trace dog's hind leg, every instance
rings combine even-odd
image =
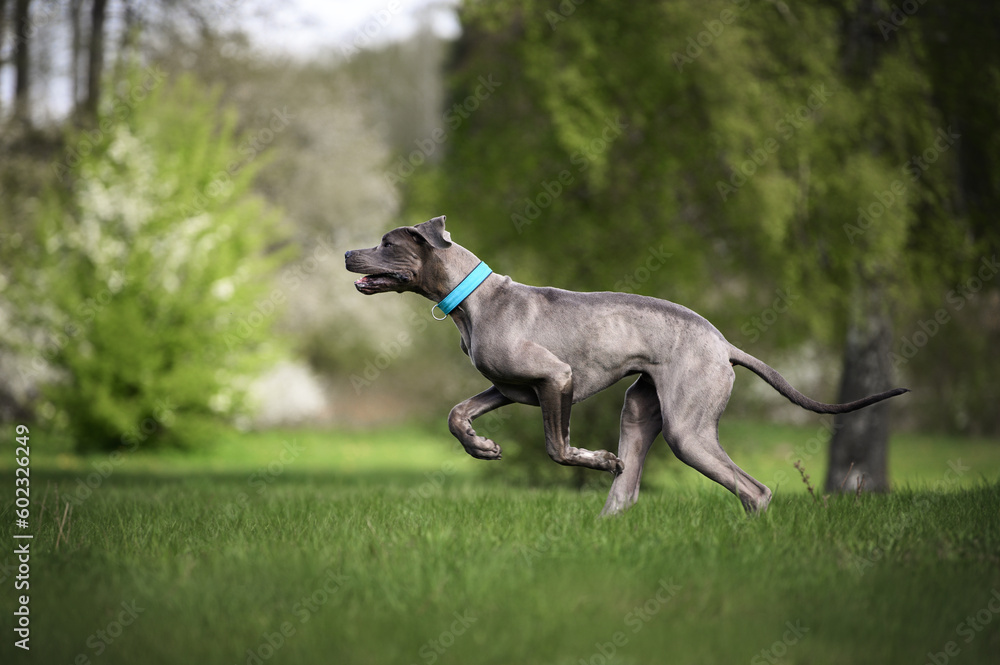
[[[710,431],[674,433],[667,435],[665,429],[665,438],[677,457],[682,461],[728,489],[739,498],[745,510],[749,513],[763,512],[771,501],[771,490],[745,472],[733,462],[719,444],[717,430],[714,426]]]
[[[659,401],[655,386],[647,377],[640,376],[626,392],[625,401],[622,411],[620,437],[618,456],[624,465],[624,471],[615,478],[601,515],[605,516],[620,513],[637,501],[642,470],[645,459],[651,445],[662,429],[662,421]]]
[[[724,367],[703,366],[685,375],[665,377],[657,382],[664,424],[663,434],[668,444],[679,459],[721,485],[737,496],[748,513],[763,512],[771,501],[771,491],[736,465],[720,445],[718,435],[718,422],[730,396],[734,375],[728,362]]]

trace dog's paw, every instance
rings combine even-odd
[[[619,476],[624,470],[624,462],[614,454],[608,451],[602,451],[605,459],[608,464],[607,470],[612,473],[614,477]]]
[[[477,441],[477,447],[469,450],[470,454],[477,459],[490,460],[498,460],[502,459],[502,451],[499,445],[489,439],[479,438]]]

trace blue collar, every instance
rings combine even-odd
[[[481,261],[444,299],[432,307],[432,316],[437,319],[434,315],[434,308],[438,308],[444,313],[445,317],[437,320],[443,320],[477,288],[481,285],[492,272],[488,265]]]

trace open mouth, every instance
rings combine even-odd
[[[395,289],[401,285],[406,281],[404,276],[398,273],[379,273],[364,276],[354,282],[356,289],[363,294],[369,295]]]

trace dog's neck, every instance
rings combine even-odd
[[[436,307],[442,314],[446,315],[458,306],[481,285],[488,278],[492,271],[486,263],[481,261],[477,265],[453,290],[438,303]]]
[[[447,260],[442,261],[438,264],[443,270],[432,282],[441,285],[422,294],[437,304],[450,293],[480,264],[481,259],[470,251],[456,243],[444,251],[448,252]],[[503,278],[493,272],[481,284],[448,314],[458,328],[466,346],[470,346],[470,336],[473,321],[487,311],[490,298],[493,293],[502,283]]]
[[[425,282],[425,287],[419,290],[422,295],[435,302],[440,302],[460,284],[478,265],[481,261],[475,254],[454,242],[449,248],[442,250],[436,250],[443,255],[431,265],[425,266],[425,270],[430,270],[429,278]]]

